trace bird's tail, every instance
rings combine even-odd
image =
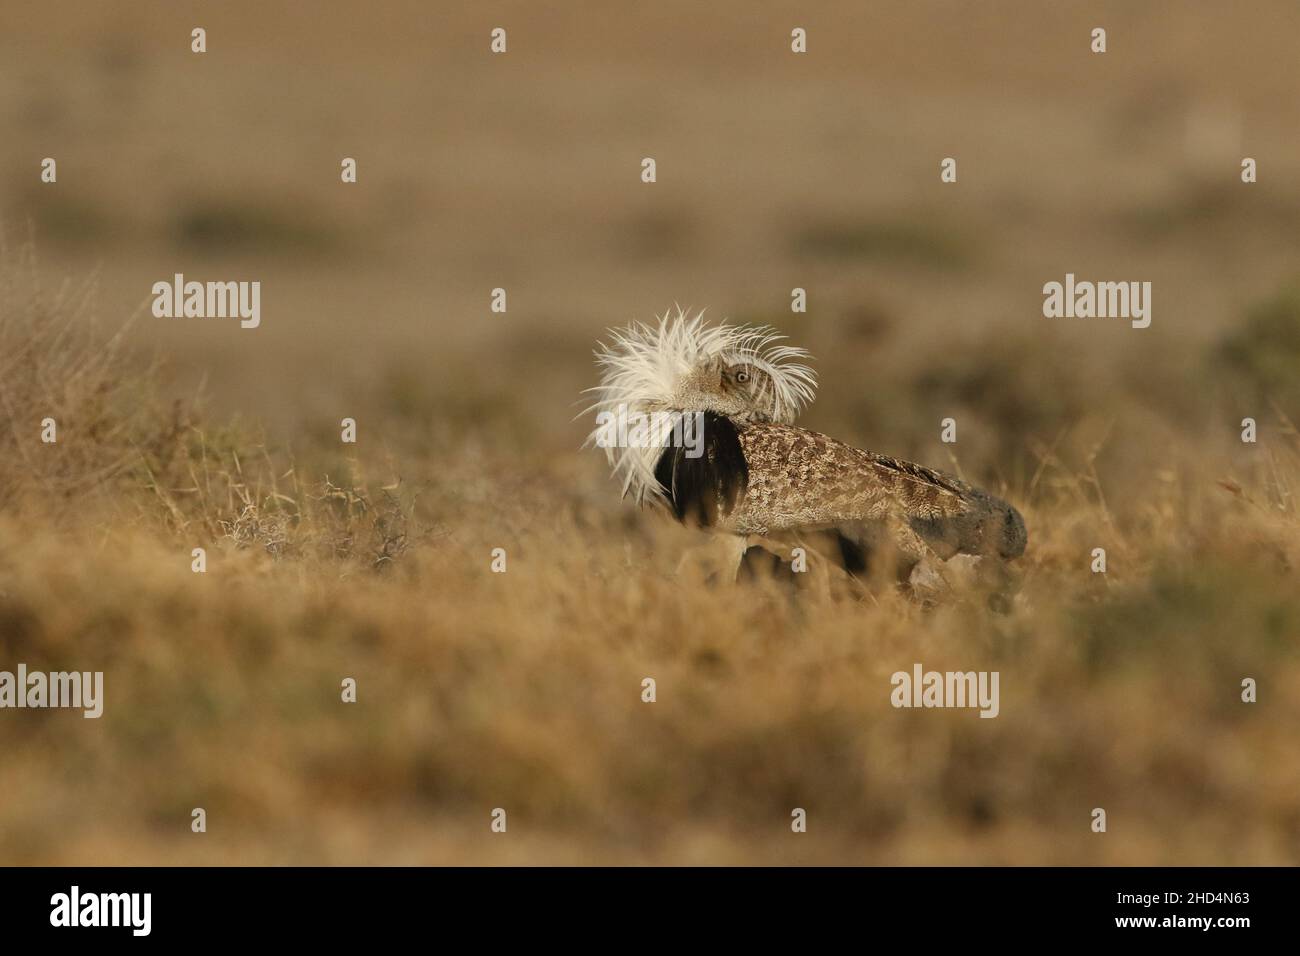
[[[959,540],[957,551],[968,554],[996,554],[1005,559],[1017,558],[1024,553],[1027,542],[1027,531],[1023,518],[1017,509],[1004,500],[977,489],[971,489],[968,499],[969,509],[964,520],[958,520]]]
[[[1027,546],[1027,530],[1022,516],[1015,507],[998,498],[991,498],[991,502],[1001,509],[1001,527],[995,536],[998,552],[1003,558],[1014,558],[1022,556]]]
[[[1027,531],[1023,518],[1016,508],[1004,500],[951,478],[954,485],[960,484],[961,494],[945,506],[944,513],[911,518],[909,525],[945,559],[959,553],[977,555],[996,554],[1005,559],[1017,558],[1024,553],[1027,543]]]

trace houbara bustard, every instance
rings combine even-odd
[[[680,312],[618,331],[594,353],[602,380],[592,390],[597,423],[587,442],[603,448],[626,497],[667,508],[679,521],[717,533],[727,556],[723,573],[734,579],[749,548],[760,547],[782,562],[795,560],[801,547],[810,571],[819,564],[861,579],[869,575],[896,580],[915,595],[926,600],[946,590],[955,569],[987,579],[990,563],[999,588],[1008,580],[1002,566],[1023,553],[1028,535],[1020,513],[1008,503],[943,472],[859,449],[793,423],[814,397],[817,382],[806,351],[783,343],[784,337],[771,328],[706,323],[702,312],[692,317]]]

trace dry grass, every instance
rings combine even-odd
[[[67,503],[122,472],[137,456],[141,443],[153,442],[158,448],[170,448],[176,433],[162,425],[146,402],[156,401],[156,393],[137,386],[150,380],[148,368],[130,376],[123,374],[123,328],[110,335],[99,335],[93,320],[94,280],[78,284],[65,282],[52,291],[41,287],[33,243],[27,243],[10,253],[0,233],[0,412],[6,424],[0,431],[0,454],[8,465],[0,473],[0,507],[13,507],[27,494],[38,493],[49,513],[57,502]],[[39,438],[46,418],[56,422],[58,444],[43,444]]]
[[[33,342],[3,382],[10,427],[0,473],[6,496],[0,520],[0,663],[106,671],[106,716],[90,722],[70,712],[8,711],[0,721],[6,799],[0,807],[0,859],[13,863],[158,862],[339,862],[1295,863],[1300,860],[1300,760],[1296,752],[1299,603],[1293,581],[1300,550],[1295,499],[1300,443],[1282,422],[1258,448],[1196,447],[1197,421],[1165,449],[1165,470],[1125,475],[1145,436],[1063,422],[1059,439],[1023,450],[1036,464],[1011,491],[1032,528],[1023,589],[1008,615],[991,614],[974,598],[925,612],[892,592],[840,603],[749,587],[708,589],[670,574],[692,534],[620,507],[596,470],[580,470],[578,455],[486,453],[465,434],[425,454],[342,457],[328,437],[277,448],[248,426],[214,424],[192,409],[177,419],[161,401],[119,402],[159,386],[76,320],[79,299],[19,293],[8,283],[0,310],[6,345]],[[1003,712],[993,721],[966,711],[900,711],[889,706],[890,674],[920,660],[927,668],[1000,670]],[[57,447],[42,446],[32,437],[45,411],[64,422]],[[1108,547],[1110,573],[1089,574],[1089,550]],[[488,833],[492,808],[508,809],[509,835]],[[808,809],[809,834],[789,833],[791,808]],[[1260,703],[1238,701],[1244,676],[1260,681]],[[191,807],[208,810],[209,833],[189,833]],[[1108,809],[1110,833],[1089,832],[1095,806]],[[208,548],[208,573],[191,573],[191,548]],[[359,703],[340,703],[342,678],[357,678]],[[508,573],[489,572],[491,548],[508,550]],[[641,679],[656,678],[658,702],[640,702]]]

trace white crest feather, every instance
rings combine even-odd
[[[666,312],[655,324],[638,322],[623,330],[610,330],[611,341],[594,352],[601,375],[601,384],[586,391],[595,394],[597,400],[582,413],[597,413],[598,425],[588,436],[586,444],[603,448],[626,497],[630,493],[637,502],[664,497],[654,473],[657,461],[685,416],[679,394],[689,376],[719,359],[729,365],[748,364],[763,370],[771,381],[770,420],[789,424],[815,397],[816,373],[800,361],[810,357],[805,349],[779,344],[786,337],[767,326],[706,325],[703,310],[692,317],[679,307],[675,315]],[[638,447],[616,441],[619,410],[655,417],[646,441]]]

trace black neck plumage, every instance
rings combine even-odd
[[[727,418],[712,412],[704,412],[701,438],[688,447],[683,443],[666,447],[656,465],[655,476],[664,493],[675,516],[680,522],[708,527],[730,512],[747,487],[749,474],[737,426]]]

